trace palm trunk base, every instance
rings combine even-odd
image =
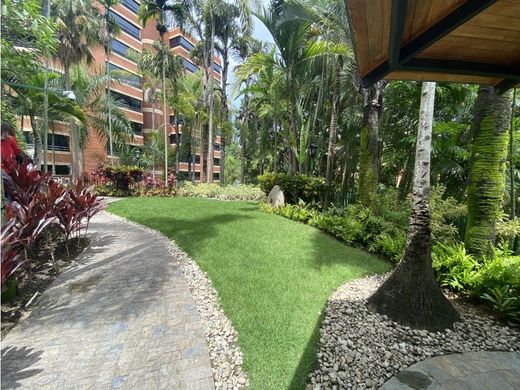
[[[458,321],[460,317],[457,311],[443,294],[435,278],[431,265],[431,253],[428,247],[429,239],[421,235],[417,235],[410,240],[404,257],[392,274],[374,294],[368,300],[367,305],[372,311],[388,316],[391,320],[410,327],[435,331],[453,327],[454,322]]]

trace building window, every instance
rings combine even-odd
[[[183,62],[185,69],[186,69],[192,73],[194,73],[198,71],[199,69],[200,68],[189,61],[183,58]]]
[[[213,63],[212,67],[214,71],[215,71],[220,74],[222,73],[222,69],[218,64],[214,63]]]
[[[124,6],[135,13],[137,13],[139,10],[139,3],[138,3],[134,0],[122,0],[121,3]]]
[[[214,150],[216,151],[220,151],[221,148],[219,143],[214,143],[213,146],[214,146]]]
[[[56,134],[52,135],[51,133],[49,140],[48,139],[49,144],[49,148],[51,151],[54,144],[54,150],[57,151],[69,151],[69,137],[64,135]]]
[[[141,87],[141,77],[129,72],[122,68],[114,64],[109,63],[109,67],[110,71],[115,71],[116,73],[112,75],[113,79],[121,81],[121,82],[140,89]]]
[[[134,111],[141,112],[141,101],[137,99],[131,97],[120,93],[118,92],[112,91],[111,93],[113,97],[118,103],[121,107],[129,109]]]
[[[200,155],[196,155],[195,158],[195,164],[200,164]]]
[[[129,50],[134,50],[130,48],[130,47],[123,43],[115,39],[111,39],[111,47],[113,52],[122,56],[134,62],[135,62],[129,55]]]
[[[213,173],[213,180],[219,180],[219,175],[220,177],[219,173]]]
[[[143,124],[135,122],[131,122],[131,124],[134,136],[135,135],[142,136],[143,134]]]
[[[121,29],[123,31],[127,33],[133,37],[139,40],[141,36],[141,30],[133,24],[128,21],[119,15],[112,11],[108,11],[111,18],[116,22]]]
[[[58,175],[70,175],[70,166],[68,165],[55,165],[55,174]]]
[[[201,172],[195,172],[194,179],[200,181],[201,174],[199,173]]]
[[[214,164],[215,166],[219,166],[220,164],[220,159],[218,158],[214,158]]]
[[[175,115],[171,115],[170,118],[170,125],[175,125]]]
[[[187,51],[191,51],[194,47],[195,46],[184,37],[182,36],[177,36],[171,39],[170,40],[170,47],[172,48],[180,46],[187,50]]]

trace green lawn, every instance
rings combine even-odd
[[[348,247],[314,228],[275,215],[261,213],[254,202],[227,202],[194,198],[133,198],[111,203],[109,211],[160,231],[171,238],[193,258],[210,277],[220,296],[223,308],[239,333],[239,341],[244,357],[244,366],[250,378],[252,389],[301,389],[309,372],[314,365],[321,312],[331,292],[343,282],[370,274],[383,272],[391,268],[388,264],[360,250]]]

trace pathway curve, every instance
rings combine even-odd
[[[20,388],[31,389],[194,389],[201,390],[214,388],[210,361],[202,324],[188,286],[175,260],[156,236],[107,213],[100,213],[91,223],[92,246],[79,257],[76,265],[65,271],[41,297],[30,315],[19,323],[2,341],[2,389]]]
[[[453,354],[431,358],[415,364],[402,371],[384,384],[381,388],[383,390],[432,389],[482,390],[511,390],[520,389],[520,353],[510,352],[471,352],[460,354]]]

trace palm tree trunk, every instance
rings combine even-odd
[[[207,183],[213,183],[213,165],[214,160],[213,135],[214,94],[214,79],[212,73],[213,56],[214,46],[215,26],[215,22],[213,17],[212,19],[211,34],[210,41],[209,66],[210,76],[209,80],[208,103],[208,146],[207,169]]]
[[[72,118],[69,122],[70,130],[70,148],[72,160],[71,165],[71,174],[73,180],[77,179],[81,173],[81,166],[80,149],[78,133],[77,128]],[[70,65],[64,65],[64,82],[66,90],[71,90],[70,71]]]
[[[486,255],[492,255],[491,246],[495,244],[496,232],[496,223],[502,209],[502,203],[505,186],[505,162],[507,158],[508,132],[511,109],[511,93],[497,95],[493,87],[481,85],[479,89],[473,125],[473,135],[474,139],[468,179],[468,214],[465,238],[466,249],[471,253],[479,257]]]
[[[152,102],[152,133],[155,137],[155,92],[153,92],[154,96]],[[154,151],[152,158],[152,177],[155,182],[155,153]]]
[[[382,99],[382,92],[385,86],[384,82],[379,82],[369,88],[363,88],[362,91],[364,102],[364,108],[363,125],[361,130],[360,145],[359,184],[359,199],[362,204],[367,207],[373,207],[376,200],[377,188],[379,180],[379,119],[380,107]]]
[[[223,125],[223,131],[221,135],[221,141],[220,164],[220,172],[219,176],[220,180],[220,185],[224,187],[225,181],[225,169],[226,149],[226,145],[227,129],[229,118],[229,111],[227,97],[227,80],[229,64],[228,52],[227,47],[227,43],[225,43],[224,46],[226,48],[223,53],[223,62],[222,75],[221,86],[222,90],[221,107],[221,121],[225,124],[225,128]]]
[[[422,89],[414,171],[412,207],[406,249],[403,258],[389,278],[382,285],[368,300],[368,306],[379,313],[386,315],[393,320],[406,325],[423,329],[438,330],[452,327],[454,322],[460,319],[457,312],[443,294],[434,276],[432,265],[429,199],[430,189],[431,141],[435,91],[435,82],[423,82]]]
[[[341,62],[341,58],[337,58],[335,66],[335,70],[333,90],[332,108],[331,113],[331,121],[329,133],[326,173],[326,187],[324,199],[324,207],[326,208],[329,206],[331,197],[333,176],[334,154],[334,148],[336,140],[338,107],[339,95]]]
[[[30,119],[31,126],[33,131],[34,151],[33,161],[35,166],[39,168],[41,167],[42,162],[43,150],[43,146],[41,136],[39,130],[37,126],[36,120],[34,115],[29,115]]]
[[[163,52],[162,59],[162,84],[163,94],[162,92],[163,98],[163,115],[164,137],[164,180],[167,184],[168,176],[168,150],[169,142],[167,122],[167,117],[168,115],[167,110],[166,87],[166,57]],[[161,33],[161,42],[163,42],[163,33]]]
[[[243,108],[241,124],[240,145],[241,154],[240,163],[240,183],[243,184],[245,183],[246,159],[246,126],[249,130],[249,95],[246,93],[243,100]],[[249,86],[249,81],[246,81],[246,88],[250,87]]]
[[[290,88],[289,92],[290,100],[290,128],[294,142],[298,142],[298,133],[296,119],[296,105],[294,89],[294,84],[292,81],[292,74],[289,70],[288,75]],[[291,174],[296,174],[298,170],[298,165],[296,156],[295,145],[292,145],[291,141],[290,150],[290,164]]]
[[[178,130],[179,124],[178,119],[176,119],[175,128],[176,140],[175,145],[176,143],[175,158],[175,171],[176,177],[178,177],[180,172],[180,158],[179,139],[179,128]],[[177,118],[177,116],[174,117]]]
[[[513,95],[511,107],[510,123],[509,136],[509,144],[510,162],[509,160],[510,168],[510,189],[511,207],[510,218],[513,219],[516,217],[516,205],[515,182],[515,178],[514,171],[515,173],[514,156],[514,109],[516,98],[516,87],[513,90]]]

